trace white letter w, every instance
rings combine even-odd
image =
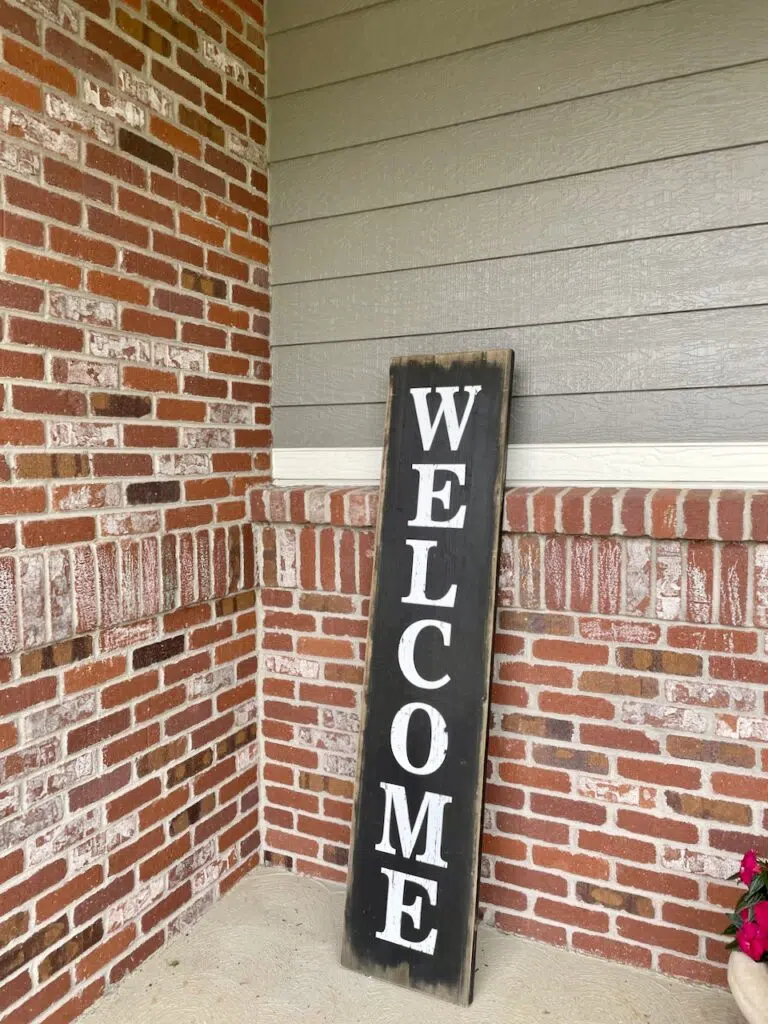
[[[456,451],[459,446],[473,406],[476,395],[482,390],[480,384],[462,387],[411,388],[424,451],[430,450],[441,421],[444,417],[451,450]],[[468,393],[468,398],[461,421],[459,424],[455,398],[459,389]],[[440,403],[434,419],[432,421],[427,403],[427,394],[436,391],[440,397]]]

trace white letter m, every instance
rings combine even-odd
[[[415,822],[411,826],[405,788],[395,784],[382,782],[380,787],[384,790],[386,799],[382,837],[375,850],[395,855],[396,851],[390,841],[392,810],[394,806],[396,824],[403,856],[409,858],[411,857],[426,819],[426,833],[424,851],[416,856],[417,861],[434,866],[446,867],[447,863],[441,856],[443,817],[445,806],[452,802],[452,797],[431,792],[425,792]]]

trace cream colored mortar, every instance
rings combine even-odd
[[[344,896],[343,889],[276,870],[260,870],[251,874],[220,902],[185,936],[177,938],[84,1016],[85,1024],[344,1024],[449,1024],[454,1021],[506,1024],[739,1024],[741,1017],[729,994],[508,936],[484,927],[479,932],[475,1002],[465,1010],[346,971],[338,964]]]

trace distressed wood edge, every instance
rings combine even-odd
[[[474,895],[471,911],[474,917],[472,939],[468,946],[465,973],[467,980],[467,997],[465,1005],[469,1005],[473,1000],[477,941],[479,882],[479,871],[482,837],[482,826],[486,781],[484,767],[486,763],[490,704],[490,692],[493,658],[493,643],[495,628],[499,554],[502,534],[507,452],[506,442],[510,412],[512,378],[514,367],[514,350],[492,350],[503,370],[502,391],[502,404],[498,433],[499,456],[493,499],[494,505],[494,517],[496,525],[489,577],[489,605],[487,613],[484,674],[484,706],[481,712],[482,722],[478,752],[477,773],[481,782],[476,798],[475,821],[476,842],[473,848],[473,855],[471,887]]]

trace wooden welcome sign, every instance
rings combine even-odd
[[[498,549],[513,355],[507,351],[466,355],[399,359],[392,363],[376,552],[376,569],[367,651],[365,708],[357,786],[342,962],[349,967],[467,1005],[472,996],[479,852]]]

